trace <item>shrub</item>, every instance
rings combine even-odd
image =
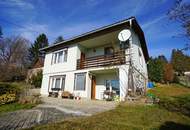
[[[0,104],[4,104],[9,103],[16,101],[16,94],[4,94],[0,96]]]
[[[18,102],[18,103],[23,104],[37,104],[41,103],[40,95],[33,95],[29,96],[26,96],[20,97],[19,101]]]
[[[3,104],[9,103],[17,101],[19,96],[18,95],[20,94],[21,90],[18,86],[12,84],[4,83],[0,83],[0,105]]]
[[[32,76],[31,80],[31,84],[35,86],[36,88],[40,88],[41,87],[42,79],[42,75],[43,77],[42,72],[41,70],[40,72],[39,72],[35,75]]]

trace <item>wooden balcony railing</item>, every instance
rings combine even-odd
[[[98,67],[109,66],[118,65],[125,64],[125,52],[123,51],[120,51],[116,52],[110,55],[104,55],[96,56],[83,59],[85,60],[79,59],[77,61],[77,69],[82,69],[94,67]]]

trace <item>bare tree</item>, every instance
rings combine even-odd
[[[186,2],[183,0],[176,0],[175,3],[175,5],[169,10],[168,15],[171,20],[174,20],[180,23],[185,32],[184,35],[186,37],[190,40],[190,2]],[[183,50],[187,50],[190,49],[190,43],[186,44],[185,48],[181,49]]]
[[[17,36],[17,37],[4,38],[0,43],[0,71],[3,73],[0,73],[0,80],[11,80],[15,77],[24,76],[25,71],[26,71],[28,60],[27,61],[28,51],[28,46],[29,41],[21,37]]]

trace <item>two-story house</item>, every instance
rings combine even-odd
[[[52,88],[59,88],[63,91],[68,91],[83,98],[92,99],[100,99],[100,100],[104,98],[104,92],[107,90],[114,91],[116,95],[120,96],[120,100],[125,100],[125,98],[130,91],[136,91],[140,89],[137,88],[142,88],[141,90],[145,90],[147,79],[147,66],[146,64],[149,57],[145,40],[143,32],[139,25],[134,17],[94,30],[72,38],[50,46],[46,47],[40,50],[45,52],[45,58],[42,83],[41,90],[41,95],[48,95],[48,93],[52,91]],[[124,29],[129,29],[131,32],[131,37],[127,41],[123,43],[118,39],[118,33]],[[134,69],[130,72],[130,66]],[[138,72],[136,76],[134,72]],[[130,90],[132,86],[134,89]]]

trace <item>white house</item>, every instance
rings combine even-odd
[[[116,95],[120,96],[120,100],[125,100],[125,98],[131,91],[137,94],[139,90],[145,91],[147,79],[147,61],[149,57],[145,40],[143,32],[139,25],[134,17],[132,17],[122,21],[94,30],[61,42],[41,49],[41,51],[45,51],[45,58],[42,83],[41,90],[41,95],[48,95],[48,93],[52,91],[52,88],[59,88],[63,91],[68,91],[83,98],[92,99],[103,99],[106,90],[110,91],[114,91]],[[125,42],[119,41],[118,36],[119,32],[125,29],[129,29],[131,33],[130,38]]]

